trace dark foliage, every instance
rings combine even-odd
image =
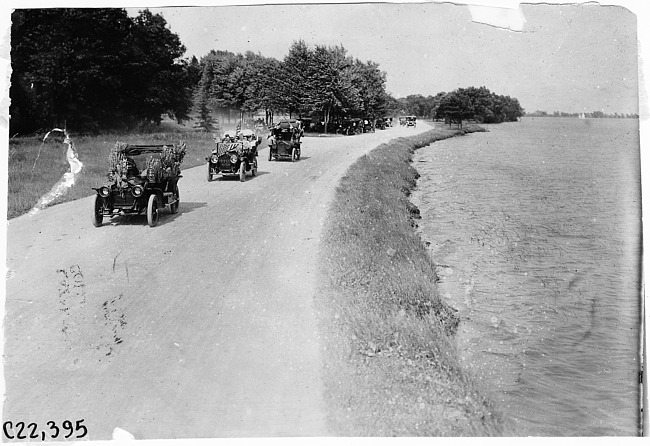
[[[197,77],[196,66],[180,59],[185,50],[178,37],[167,28],[164,18],[147,10],[141,11],[137,17],[131,19],[124,9],[112,8],[91,9],[73,8],[67,9],[16,9],[12,15],[11,85],[10,130],[12,134],[33,132],[39,129],[62,125],[80,131],[97,131],[121,128],[131,128],[143,123],[160,122],[162,114],[168,114],[178,120],[188,119],[193,83]]]
[[[411,95],[399,100],[400,114],[413,115],[428,118],[443,119],[451,123],[460,123],[464,120],[474,120],[480,123],[497,123],[509,121],[515,121],[525,113],[517,99],[492,93],[485,87],[469,87],[467,88],[460,88],[449,93],[441,92],[434,96]]]

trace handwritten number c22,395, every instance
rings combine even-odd
[[[3,423],[3,431],[4,437],[10,440],[17,439],[21,440],[28,439],[40,439],[44,441],[47,437],[55,440],[61,432],[61,430],[55,421],[47,421],[49,432],[42,430],[39,431],[37,423],[28,423],[7,421]],[[75,424],[69,420],[65,420],[60,424],[65,432],[65,438],[70,438],[76,432],[76,438],[83,438],[88,434],[88,430],[83,423],[85,419],[75,420]]]

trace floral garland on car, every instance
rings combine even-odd
[[[152,154],[147,158],[146,165],[146,176],[150,182],[158,182],[165,178],[177,176],[180,174],[180,166],[186,153],[186,144],[182,141],[177,145],[165,145],[160,155],[156,154]],[[133,161],[124,153],[130,145],[122,142],[117,142],[111,151],[108,158],[109,163],[108,176],[108,181],[115,182],[126,179],[128,171],[133,167]]]

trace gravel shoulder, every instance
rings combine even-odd
[[[96,229],[90,224],[91,202],[89,198],[66,203],[7,222],[7,273],[4,330],[5,386],[4,419],[46,426],[47,421],[83,420],[91,440],[109,439],[116,426],[133,434],[137,439],[327,435],[321,368],[321,349],[313,302],[316,290],[317,254],[324,219],[339,179],[356,159],[383,142],[430,129],[424,123],[416,130],[397,127],[355,137],[305,138],[300,162],[267,162],[267,149],[260,152],[258,176],[241,183],[233,178],[207,183],[205,166],[185,170],[180,181],[181,203],[179,214],[163,213],[158,228],[148,228],[145,217],[118,217]]]

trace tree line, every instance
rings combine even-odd
[[[264,110],[267,123],[271,121],[275,113],[283,113],[293,117],[312,118],[324,123],[325,131],[332,120],[344,117],[380,117],[387,113],[391,98],[385,90],[386,73],[381,71],[377,63],[371,61],[363,62],[349,55],[343,46],[333,46],[317,45],[312,48],[300,39],[292,44],[286,57],[281,61],[250,52],[243,55],[213,50],[200,61],[202,72],[195,97],[200,125],[208,129],[212,124],[211,112],[219,108],[237,109],[242,113]]]
[[[129,17],[124,8],[18,9],[12,13],[10,135],[31,133],[55,126],[73,128],[77,131],[99,131],[136,128],[143,124],[160,123],[164,115],[182,122],[193,118],[197,126],[209,131],[216,127],[215,112],[237,109],[241,115],[263,111],[268,124],[276,113],[311,120],[323,125],[324,129],[344,118],[378,118],[405,114],[457,122],[471,118],[481,122],[499,122],[515,120],[524,113],[516,99],[492,93],[484,87],[471,87],[427,97],[413,95],[397,100],[386,91],[386,73],[373,61],[363,61],[351,56],[343,46],[308,45],[302,40],[294,41],[282,61],[251,52],[243,54],[213,50],[199,60],[195,57],[184,59],[185,48],[179,37],[168,28],[164,18],[147,10],[140,11],[136,17]]]
[[[517,121],[525,112],[516,98],[496,94],[483,86],[477,87],[460,88],[450,92],[441,92],[433,96],[411,95],[399,100],[400,106],[408,114],[434,119],[444,120],[450,123],[462,124],[463,120],[473,120],[480,123],[496,123]]]

